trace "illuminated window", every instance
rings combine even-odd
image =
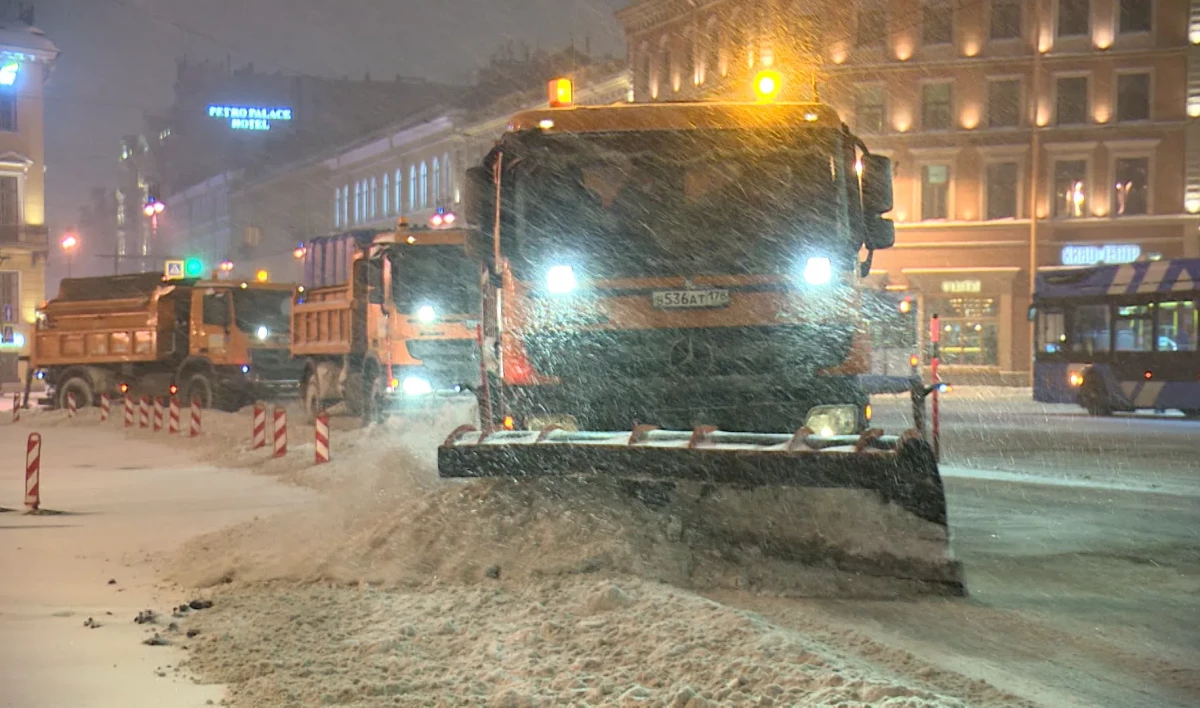
[[[990,38],[994,40],[1014,39],[1021,37],[1021,19],[1022,15],[1021,0],[992,0],[989,28]]]
[[[711,83],[719,77],[719,36],[717,18],[714,16],[709,18],[707,25],[707,30],[702,40],[704,44],[704,53],[703,78],[704,82]]]
[[[402,193],[402,172],[400,168],[397,168],[394,173],[394,209],[397,214],[403,214]]]
[[[1127,33],[1147,32],[1151,31],[1151,18],[1152,4],[1151,0],[1120,0],[1118,23],[1118,33]]]
[[[945,0],[924,0],[922,30],[922,43],[926,45],[949,44],[952,39],[952,32],[953,10]]]
[[[340,227],[342,218],[341,211],[341,205],[342,201],[341,196],[341,188],[336,186],[334,197],[334,227]]]
[[[692,85],[695,74],[695,45],[693,34],[690,29],[681,37],[682,45],[679,54],[679,74],[681,78],[681,83],[683,86]]]
[[[1117,121],[1137,121],[1150,119],[1150,75],[1145,73],[1118,74],[1117,81],[1117,96],[1116,117]]]
[[[988,125],[993,128],[1008,127],[1015,127],[1019,125],[1021,109],[1020,100],[1020,81],[1016,79],[1004,79],[1000,80],[988,80]]]
[[[0,131],[15,132],[18,130],[17,98],[15,94],[4,92],[0,94]]]
[[[1192,352],[1200,348],[1200,308],[1196,301],[1160,302],[1157,307],[1158,332],[1157,347],[1159,351],[1173,351]]]
[[[1114,163],[1114,179],[1113,216],[1143,215],[1148,213],[1149,159],[1145,157],[1117,158]]]
[[[362,188],[360,182],[355,182],[354,222],[355,224],[360,223],[362,216]]]
[[[1072,326],[1070,339],[1072,351],[1089,355],[1099,352],[1106,352],[1110,350],[1111,329],[1110,324],[1110,307],[1106,305],[1075,306],[1071,322]]]
[[[874,48],[884,46],[887,36],[887,5],[877,0],[861,0],[857,18],[857,29],[855,39],[855,46],[865,48]]]
[[[432,189],[432,203],[436,206],[441,206],[442,201],[441,188],[441,170],[439,158],[434,157],[432,161],[431,177]]]
[[[949,215],[948,201],[949,195],[950,169],[948,165],[939,164],[921,166],[921,220],[930,220],[947,219]]]
[[[644,91],[648,95],[650,90],[653,61],[653,56],[648,45],[643,44],[638,51],[635,65],[636,69],[635,74],[635,86],[640,91]]]
[[[872,86],[858,86],[856,95],[855,112],[856,129],[862,133],[875,134],[884,132],[886,123],[886,108],[883,87],[879,85]]]
[[[922,84],[922,130],[945,130],[950,128],[952,123],[952,86],[950,82],[938,82]]]
[[[986,168],[986,215],[988,220],[1008,219],[1017,217],[1018,195],[1018,165],[1014,162],[998,162],[988,164]]]
[[[342,207],[342,213],[343,227],[348,222],[349,216],[349,193],[350,191],[348,183],[342,190],[342,198],[343,202]]]
[[[369,218],[374,219],[377,215],[378,191],[378,184],[375,177],[370,177],[370,183],[369,206]]]
[[[1057,161],[1054,166],[1054,191],[1055,195],[1054,216],[1058,218],[1079,218],[1086,215],[1085,210],[1087,198],[1087,161],[1081,159]]]
[[[1088,79],[1084,76],[1072,76],[1056,78],[1056,124],[1061,125],[1083,124],[1088,121]]]
[[[1116,308],[1116,317],[1114,321],[1114,351],[1135,351],[1144,352],[1151,351],[1153,347],[1153,317],[1150,305],[1123,305]]]
[[[14,240],[17,238],[16,227],[21,224],[21,210],[19,184],[17,176],[0,176],[0,228],[5,228],[9,233],[0,232],[0,243],[10,238]]]
[[[1057,27],[1057,36],[1064,37],[1088,35],[1090,25],[1090,0],[1058,0]]]
[[[408,202],[408,207],[409,213],[418,209],[417,198],[417,178],[416,165],[410,166],[409,175]]]
[[[429,194],[428,185],[428,167],[426,162],[422,161],[420,165],[419,194],[419,208],[424,209],[428,208],[428,198]]]
[[[390,187],[389,174],[385,172],[382,178],[382,183],[381,200],[382,198],[381,212],[386,216],[391,213],[390,210]]]
[[[671,90],[671,79],[672,59],[668,40],[664,37],[662,45],[659,52],[659,67],[657,72],[656,83],[658,91],[658,97],[665,99],[668,94]]]

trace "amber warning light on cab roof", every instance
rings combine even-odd
[[[567,78],[555,78],[550,81],[548,85],[548,94],[549,106],[553,108],[570,107],[573,103],[573,88],[571,80]]]

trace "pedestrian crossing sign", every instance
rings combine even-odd
[[[165,262],[165,277],[168,279],[180,279],[184,278],[184,260],[169,260]]]

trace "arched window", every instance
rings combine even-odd
[[[349,222],[349,210],[350,206],[349,201],[349,195],[350,189],[348,184],[342,188],[342,221],[344,226]]]
[[[720,54],[719,30],[717,17],[713,15],[708,18],[702,40],[704,44],[704,57],[700,75],[702,83],[712,84],[720,77],[719,68]]]
[[[671,55],[668,35],[661,38],[658,56],[658,67],[655,80],[656,88],[656,98],[665,98],[671,91]]]
[[[424,209],[428,208],[428,167],[426,162],[422,161],[420,165],[419,196],[419,208]]]
[[[689,27],[682,36],[679,51],[679,85],[685,89],[695,85],[696,76],[695,69],[695,53],[696,49],[693,30]]]
[[[454,172],[452,166],[450,152],[446,151],[443,155],[443,159],[442,163],[443,167],[444,181],[443,197],[447,203],[453,202],[455,185],[454,180]]]
[[[410,167],[409,175],[408,204],[410,213],[418,209],[417,198],[417,178],[416,167],[415,164]]]
[[[381,209],[382,215],[387,216],[390,212],[390,205],[389,201],[390,193],[390,187],[389,174],[385,172],[382,178],[382,185],[381,198],[382,202]]]
[[[394,173],[394,209],[397,214],[403,214],[402,195],[402,172],[400,168],[397,168]]]
[[[341,187],[335,187],[333,221],[335,228],[341,225]]]
[[[369,218],[372,219],[376,218],[377,214],[378,190],[378,184],[376,179],[373,175],[370,179],[369,214]]]
[[[649,43],[643,42],[635,52],[634,57],[635,77],[634,75],[635,88],[638,93],[642,95],[649,95],[652,79],[651,75],[653,63],[653,57]]]
[[[360,222],[361,218],[362,195],[361,182],[356,182],[355,187],[354,222],[356,224]]]
[[[432,202],[434,206],[441,206],[441,174],[440,161],[438,157],[434,157],[432,161]]]

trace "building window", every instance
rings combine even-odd
[[[21,223],[21,217],[19,183],[17,176],[0,176],[0,227],[5,231],[0,233],[0,242],[7,240],[14,243],[20,239],[16,229]]]
[[[921,166],[921,220],[930,220],[947,219],[949,215],[948,201],[949,193],[950,169],[948,165],[939,164]]]
[[[390,210],[390,187],[389,174],[385,172],[382,178],[382,186],[381,197],[382,201],[381,212],[386,216],[391,213]]]
[[[342,206],[342,214],[343,226],[347,224],[349,219],[349,194],[350,190],[348,184],[343,187],[342,192],[343,205]]]
[[[361,183],[356,181],[355,186],[354,220],[355,224],[360,223],[362,216],[362,192]]]
[[[923,11],[922,36],[922,44],[927,45],[949,44],[952,40],[953,10],[945,0],[924,0]]]
[[[886,43],[888,18],[886,4],[875,0],[860,0],[860,7],[858,12],[855,45],[862,48],[870,48],[883,47]]]
[[[1116,117],[1118,121],[1137,121],[1150,119],[1150,73],[1130,73],[1128,74],[1119,74],[1117,78],[1117,96]]]
[[[1090,22],[1090,0],[1058,0],[1057,27],[1057,36],[1063,37],[1088,35]]]
[[[1083,76],[1056,78],[1056,124],[1061,125],[1083,124],[1087,122],[1088,110],[1088,78]]]
[[[17,132],[18,127],[17,98],[15,94],[5,93],[0,93],[0,131],[13,132]]]
[[[886,108],[883,87],[879,85],[873,86],[861,86],[857,88],[855,108],[856,128],[860,133],[875,134],[884,132],[886,121]]]
[[[988,220],[1015,218],[1018,216],[1018,166],[1016,162],[999,162],[988,164],[986,168],[986,215]]]
[[[409,177],[408,202],[410,213],[418,209],[417,198],[417,178],[416,165],[410,166]]]
[[[341,188],[336,186],[334,197],[334,227],[341,227],[341,205],[342,201],[341,196]]]
[[[1200,302],[1184,300],[1175,302],[1163,302],[1158,304],[1158,350],[1163,351],[1196,351],[1200,346],[1198,338],[1200,334]]]
[[[394,209],[397,214],[403,214],[402,193],[402,173],[401,169],[397,168],[394,173]]]
[[[1148,213],[1148,200],[1149,158],[1145,157],[1117,158],[1114,163],[1114,181],[1113,216],[1143,215]]]
[[[429,194],[428,185],[428,167],[426,162],[422,161],[420,165],[419,196],[420,209],[424,209],[428,208],[428,198]]]
[[[1087,198],[1086,190],[1087,178],[1087,161],[1082,159],[1057,161],[1054,166],[1054,185],[1055,195],[1054,216],[1058,218],[1077,218],[1085,216],[1085,210]]]
[[[1118,33],[1128,33],[1147,32],[1151,31],[1151,22],[1152,0],[1120,0],[1118,23]]]
[[[441,171],[439,158],[434,157],[432,161],[431,175],[432,189],[432,202],[434,206],[442,206]]]
[[[1147,352],[1153,350],[1153,317],[1151,305],[1122,305],[1116,307],[1116,316],[1114,320],[1114,351],[1124,351]]]
[[[942,365],[998,366],[1000,315],[997,298],[975,296],[970,297],[931,297],[926,299],[924,306],[925,313],[939,313],[940,339],[939,352]]]
[[[713,16],[707,21],[707,29],[702,40],[704,48],[704,61],[702,69],[702,81],[712,83],[719,75],[719,62],[720,50],[717,18]]]
[[[992,0],[989,28],[990,38],[994,40],[1015,39],[1021,36],[1021,19],[1022,13],[1021,0]]]
[[[20,304],[19,272],[7,271],[9,272],[0,272],[0,324],[8,324],[9,320],[3,316],[5,311],[11,309],[14,323],[19,318]]]
[[[370,177],[369,213],[370,217],[372,219],[377,217],[378,190],[378,184],[375,177]]]
[[[1020,81],[1016,79],[1005,79],[988,81],[988,125],[993,128],[1008,127],[1015,127],[1019,125],[1021,109],[1020,92]]]
[[[672,64],[672,58],[668,41],[665,37],[659,53],[659,67],[657,73],[656,81],[657,97],[664,97],[669,90]]]
[[[945,130],[951,128],[952,104],[952,87],[950,82],[924,83],[922,89],[922,130]]]

